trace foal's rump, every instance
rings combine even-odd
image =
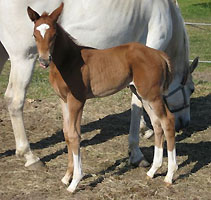
[[[130,43],[130,44],[127,55],[128,61],[133,73],[133,81],[135,84],[136,88],[140,90],[141,94],[138,94],[143,98],[149,98],[150,93],[163,93],[166,89],[167,91],[168,87],[172,80],[173,74],[173,69],[170,63],[170,61],[168,57],[164,52],[154,49],[147,47],[144,45],[137,43]]]

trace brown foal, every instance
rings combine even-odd
[[[42,67],[47,68],[50,64],[50,72],[49,79],[55,91],[61,99],[64,121],[64,134],[68,149],[68,166],[67,171],[61,182],[68,184],[71,178],[73,178],[67,191],[74,192],[79,182],[83,176],[81,165],[80,146],[80,126],[83,108],[86,100],[90,98],[107,96],[116,93],[130,84],[131,89],[143,103],[146,110],[150,114],[152,123],[155,133],[155,149],[153,162],[152,166],[147,175],[152,178],[157,170],[162,165],[163,151],[163,132],[167,138],[168,160],[168,171],[164,182],[171,184],[174,172],[177,170],[175,144],[174,117],[169,111],[163,100],[163,95],[165,91],[170,83],[172,75],[172,68],[165,53],[145,46],[137,43],[130,43],[104,50],[99,50],[77,45],[71,37],[65,32],[61,26],[57,24],[57,20],[61,13],[63,8],[63,2],[59,7],[50,14],[44,13],[40,16],[37,12],[28,7],[28,14],[30,18],[34,23],[34,35],[36,42],[39,55],[39,60]]]

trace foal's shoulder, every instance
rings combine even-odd
[[[96,50],[95,49],[87,48],[83,48],[81,51],[81,55],[85,63],[89,62],[88,61],[93,55]]]

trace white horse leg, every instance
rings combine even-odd
[[[158,18],[157,15],[154,15],[154,19],[150,21],[149,26],[150,28],[148,32],[146,42],[146,46],[156,49],[160,50],[165,51],[172,37],[172,22],[171,13],[169,7],[165,7],[167,8],[163,11],[164,15]],[[146,126],[146,122],[145,124],[143,119],[143,123],[140,124],[140,129],[145,131],[142,131],[143,137],[146,139],[150,138],[154,133],[155,132],[147,127]],[[169,17],[166,17],[166,15],[169,15]]]
[[[9,56],[8,55],[6,51],[1,42],[0,43],[0,75],[1,73],[1,72],[5,63],[8,59]]]
[[[130,163],[133,165],[139,165],[139,164],[145,167],[149,165],[149,163],[145,160],[144,156],[139,147],[139,136],[140,120],[140,116],[142,116],[142,104],[135,94],[132,94],[131,111],[131,120],[129,134],[129,149],[131,153],[130,158]]]
[[[153,137],[154,131],[152,129],[148,128],[144,119],[144,117],[142,114],[141,118],[140,127],[140,131],[144,139],[149,139],[152,135]]]
[[[41,162],[39,158],[32,153],[26,134],[24,126],[23,117],[23,109],[26,91],[28,85],[30,81],[35,61],[35,57],[28,59],[27,59],[23,57],[11,57],[11,70],[9,79],[9,83],[5,94],[5,98],[8,104],[8,108],[11,120],[15,138],[16,144],[16,155],[19,156],[24,156],[26,160],[25,167],[27,167],[31,165],[36,163],[37,167],[38,167]]]

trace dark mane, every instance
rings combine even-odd
[[[61,25],[57,23],[58,24],[56,24],[58,28],[64,31],[66,35],[68,35],[69,38],[76,44],[80,46],[81,46],[81,45],[76,38],[75,38],[68,33]]]

